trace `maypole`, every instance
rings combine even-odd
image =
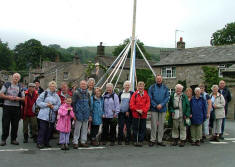
[[[131,83],[131,88],[130,90],[134,91],[135,85],[135,59],[136,53],[135,55],[136,51],[135,46],[136,40],[135,36],[136,26],[136,8],[137,0],[134,0],[133,13],[133,19],[132,32],[131,47],[131,54],[130,69],[129,80]]]

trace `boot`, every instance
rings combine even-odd
[[[179,146],[180,147],[184,147],[185,145],[185,141],[183,140],[181,140]]]
[[[68,144],[65,144],[65,150],[69,150],[69,148]]]
[[[61,150],[65,150],[65,144],[62,144],[61,146]]]
[[[23,143],[28,143],[28,134],[24,134],[24,139]]]
[[[92,146],[99,146],[99,144],[96,140],[92,140],[91,143]]]
[[[220,140],[219,136],[216,136],[215,140],[216,142],[220,142]]]
[[[176,139],[175,138],[172,144],[172,146],[176,146],[178,144],[178,140]]]

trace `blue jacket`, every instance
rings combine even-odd
[[[94,125],[98,125],[102,124],[102,117],[104,113],[104,100],[102,96],[100,99],[96,99],[93,95],[91,98],[91,106],[92,124]]]
[[[203,97],[199,97],[199,98],[198,100],[195,96],[191,99],[190,103],[191,109],[192,118],[191,119],[191,123],[195,125],[199,125],[203,123],[206,119],[207,117],[206,102]]]
[[[56,118],[56,112],[59,108],[61,103],[60,99],[56,92],[52,92],[48,89],[49,90],[46,90],[48,92],[46,96],[46,98],[45,95],[45,91],[42,93],[41,93],[36,102],[37,106],[41,107],[37,118],[43,120],[51,122],[55,122]],[[47,105],[49,103],[51,103],[54,107],[52,111]],[[45,98],[44,100],[44,96]]]
[[[76,118],[79,121],[87,121],[91,115],[90,100],[90,96],[87,90],[81,90],[79,87],[73,94],[73,107]]]
[[[150,96],[151,103],[150,110],[154,112],[166,112],[167,109],[166,104],[168,103],[170,95],[169,96],[169,91],[167,87],[168,86],[166,86],[162,84],[159,87],[156,83],[152,85],[151,85],[148,91],[148,95]],[[161,104],[163,109],[159,110],[155,107],[158,105]]]

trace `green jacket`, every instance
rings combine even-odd
[[[190,103],[189,103],[187,95],[186,96],[183,92],[182,97],[182,102],[183,116],[186,116],[186,118],[189,118],[191,113],[190,107]],[[173,125],[172,113],[176,112],[174,110],[174,95],[175,93],[173,92],[170,97],[170,99],[168,104],[168,108],[170,115],[168,122],[168,124],[171,128]]]

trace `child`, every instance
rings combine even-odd
[[[95,91],[95,96],[94,94],[91,98],[91,107],[92,117],[91,134],[91,145],[96,146],[97,146],[100,144],[96,141],[96,137],[99,131],[99,128],[102,123],[102,118],[104,114],[103,108],[104,106],[104,101],[102,96],[101,98],[102,90],[100,88],[96,88]]]
[[[74,115],[73,109],[71,105],[72,101],[72,98],[69,96],[68,96],[65,101],[65,103],[60,106],[58,113],[59,117],[56,127],[57,130],[60,131],[60,138],[59,142],[61,145],[61,150],[69,150],[68,143],[69,143],[69,139],[71,127],[71,118],[76,119]]]

